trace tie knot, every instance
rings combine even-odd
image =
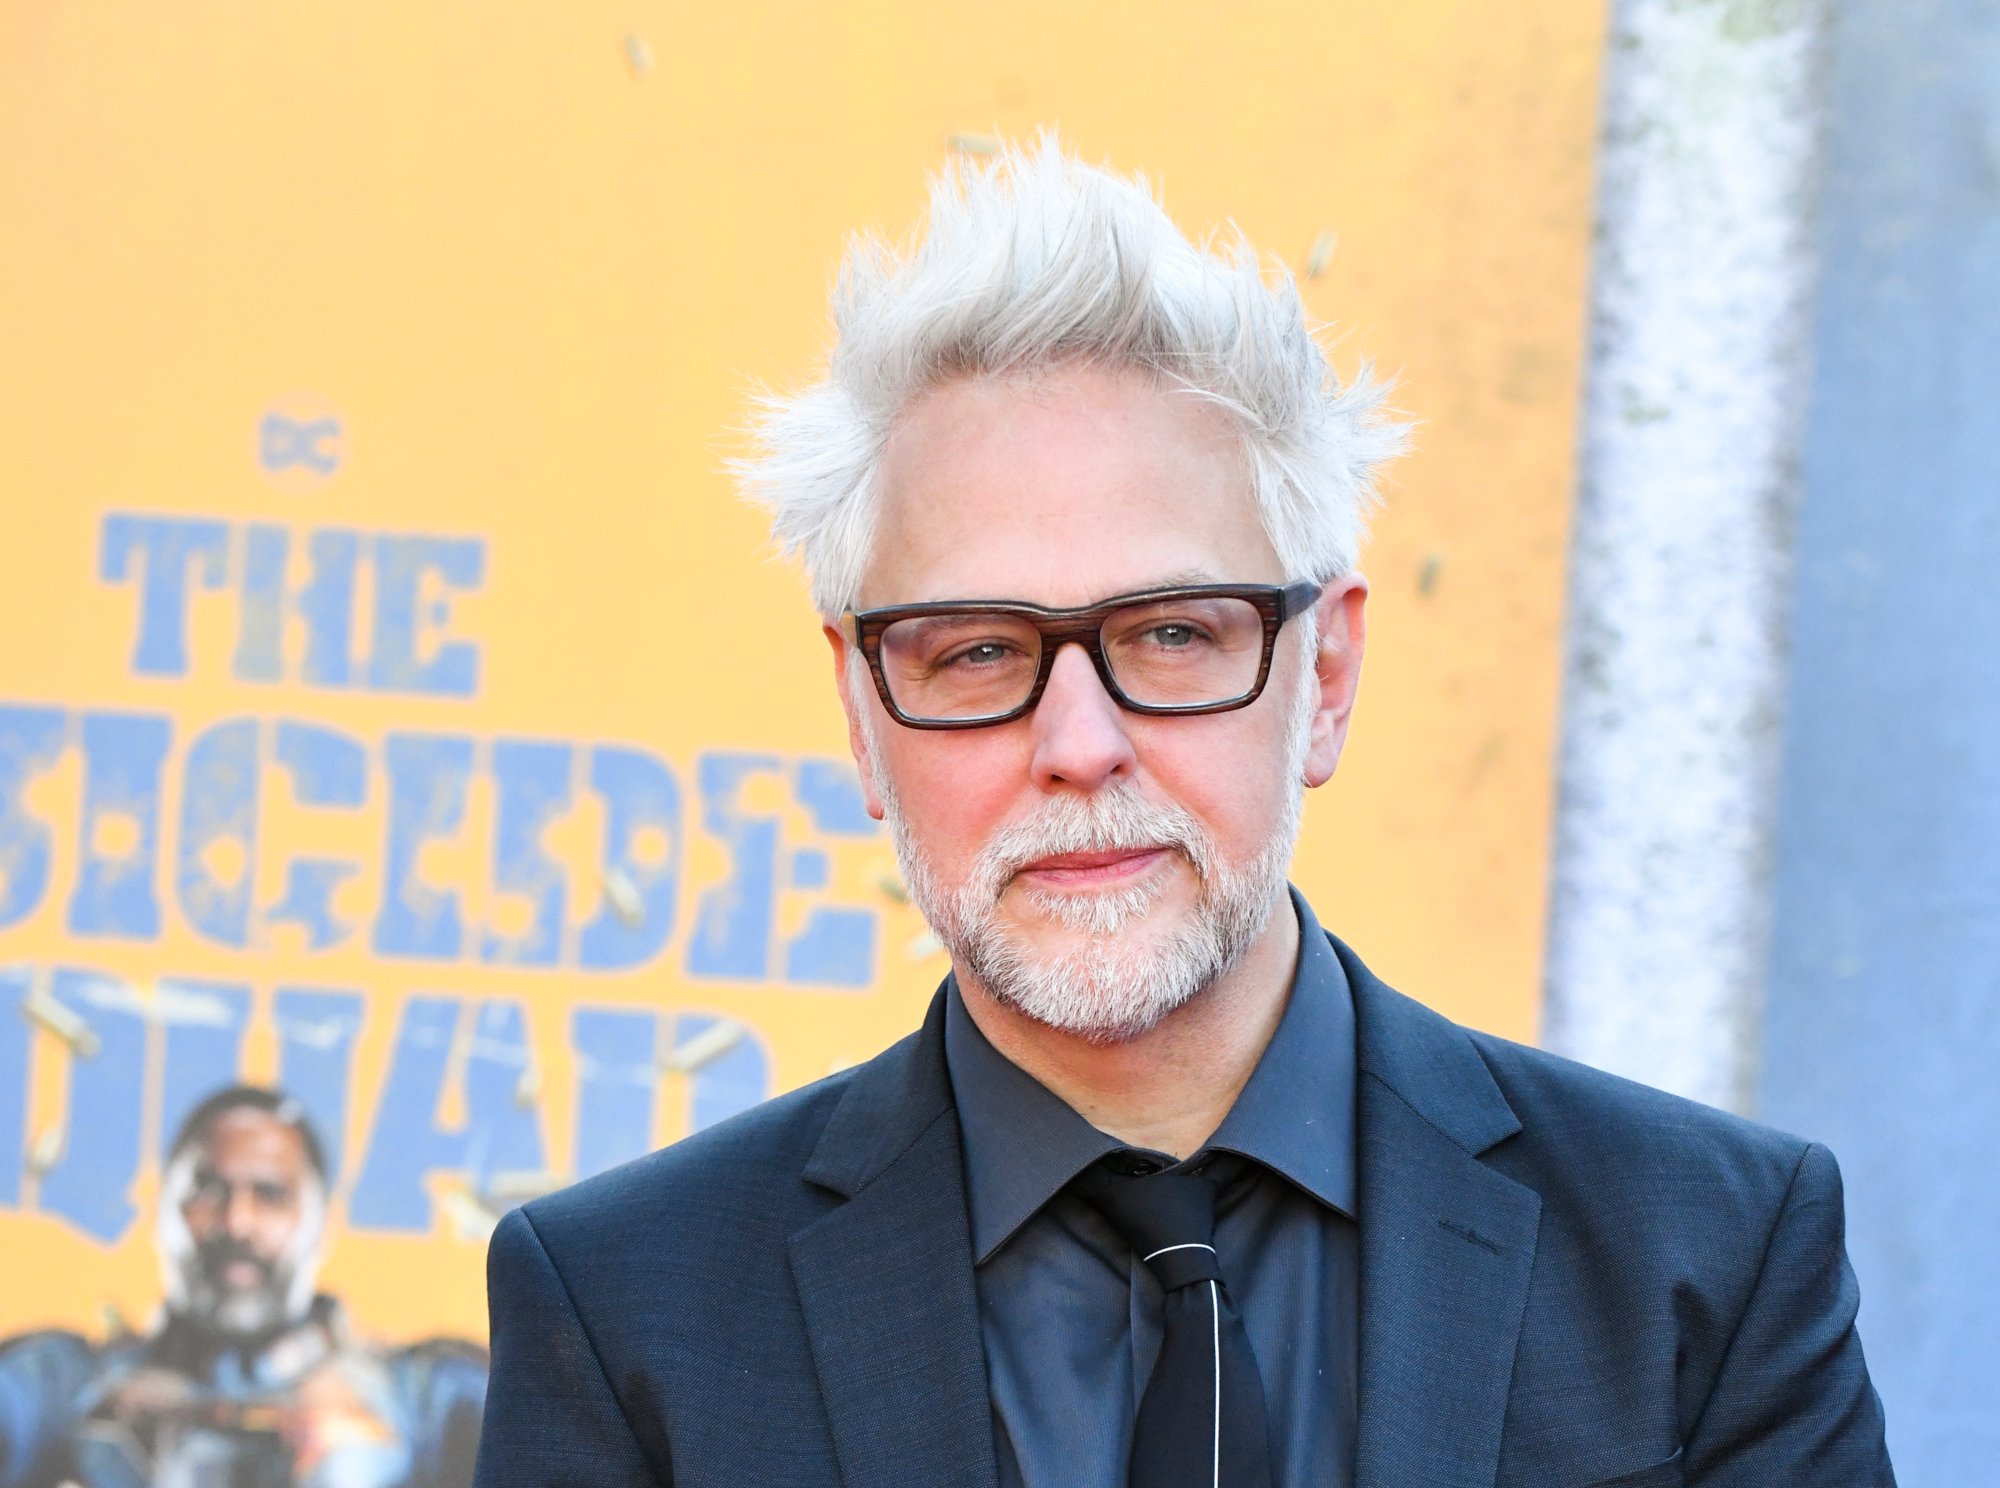
[[[1092,1166],[1075,1180],[1075,1189],[1119,1234],[1169,1292],[1203,1281],[1223,1279],[1214,1245],[1216,1187],[1208,1179],[1181,1172],[1154,1172],[1133,1176],[1108,1165],[1129,1157],[1121,1152]]]

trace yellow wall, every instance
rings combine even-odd
[[[911,1026],[944,964],[891,894],[887,843],[830,832],[799,804],[802,761],[845,758],[839,715],[797,574],[762,559],[760,517],[735,503],[718,468],[749,384],[803,379],[826,344],[825,288],[846,231],[903,231],[945,151],[1052,123],[1081,154],[1148,172],[1191,231],[1230,218],[1309,279],[1310,309],[1338,326],[1338,363],[1374,357],[1422,427],[1363,565],[1375,583],[1368,675],[1347,764],[1311,805],[1297,875],[1327,920],[1392,980],[1451,1014],[1523,1039],[1535,1033],[1566,511],[1579,369],[1600,0],[1279,3],[762,4],[39,3],[0,9],[0,709],[55,711],[61,739],[1,822],[48,828],[47,882],[0,934],[18,1002],[61,1003],[56,967],[104,974],[66,984],[70,1010],[142,1036],[130,1081],[97,1074],[42,1022],[0,1049],[0,1132],[61,1161],[55,1138],[142,1122],[129,1221],[94,1238],[48,1207],[32,1161],[0,1199],[0,1333],[47,1322],[96,1329],[106,1303],[140,1321],[158,1298],[149,1226],[168,1032],[213,1005],[159,994],[195,982],[248,988],[242,1071],[279,1077],[278,987],[358,992],[342,1194],[365,1153],[405,1136],[375,1118],[411,996],[462,1000],[431,1122],[448,1138],[467,1120],[466,1061],[482,1058],[481,1008],[518,1009],[530,1052],[512,1099],[546,1144],[544,1170],[502,1174],[519,1189],[569,1176],[578,1122],[572,1009],[663,1009],[740,1023],[778,1090],[865,1057]],[[303,681],[305,625],[285,622],[281,680],[258,680],[238,651],[261,622],[241,592],[254,526],[287,532],[295,583],[313,532],[360,533],[351,648],[364,674],[383,591],[374,534],[433,534],[478,549],[477,584],[422,579],[418,609],[448,600],[444,637],[477,648],[477,687],[467,696]],[[481,1217],[450,1170],[427,1179],[435,1217],[417,1231],[342,1221],[325,1281],[377,1335],[482,1332]],[[603,807],[586,778],[597,745],[654,756],[680,787],[679,869],[672,935],[634,970],[578,970],[569,941],[605,909]],[[566,744],[571,798],[545,835],[567,890],[565,947],[550,968],[479,956],[480,931],[524,932],[534,905],[494,884],[495,740]],[[778,824],[780,877],[813,878],[789,853],[824,852],[829,885],[777,889],[771,970],[746,978],[689,970],[697,933],[739,853],[703,821],[702,762],[748,769],[734,809]],[[223,587],[189,594],[184,670],[140,665],[142,562],[101,578],[114,513],[223,523]],[[191,746],[226,720],[254,719],[256,833],[221,834],[198,865],[223,888],[251,875],[244,945],[194,927],[173,867],[187,821],[215,825],[187,783],[231,778]],[[463,819],[422,847],[412,880],[390,881],[388,734],[471,741]],[[90,718],[160,719],[170,734],[154,797],[86,806]],[[360,807],[305,806],[272,756],[281,719],[335,731],[367,762]],[[782,951],[817,908],[874,915],[870,988],[786,981]],[[358,928],[322,950],[267,915],[301,855],[355,864],[333,907]],[[464,949],[429,957],[375,949],[384,898],[456,894]],[[151,881],[157,933],[75,928],[84,859]],[[685,1131],[697,1075],[663,1071],[651,1140]],[[21,840],[0,837],[0,904],[26,880]],[[118,1198],[72,1160],[70,1207]],[[660,1048],[701,1036],[687,1021],[663,1031]],[[420,660],[442,639],[420,620]]]

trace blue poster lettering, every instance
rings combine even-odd
[[[864,988],[872,983],[878,916],[872,911],[858,908],[823,906],[813,909],[799,934],[785,948],[785,977],[790,982]],[[818,832],[827,838],[870,839],[876,834],[876,823],[868,814],[854,769],[845,762],[806,758],[797,765],[796,795],[807,809]],[[832,874],[828,851],[817,847],[796,849],[789,856],[789,879],[793,889],[822,890],[830,886]]]
[[[63,1142],[58,1160],[41,1179],[39,1209],[66,1219],[80,1231],[106,1244],[117,1241],[136,1215],[130,1192],[140,1161],[141,1104],[144,1082],[146,1023],[139,1013],[136,994],[128,984],[93,972],[58,967],[52,973],[49,993],[54,1001],[81,1017],[96,1041],[94,1051],[74,1050],[71,1055]]]
[[[463,1153],[463,1136],[439,1131],[438,1114],[454,1037],[464,1005],[456,998],[411,997],[404,1005],[389,1070],[376,1111],[367,1151],[349,1202],[349,1221],[357,1227],[429,1232],[432,1223],[431,1206],[423,1181],[425,1172],[458,1166]]]
[[[360,993],[302,988],[279,988],[273,1001],[273,1015],[280,1043],[280,1085],[303,1106],[319,1138],[328,1167],[329,1186],[341,1181],[353,1050],[366,1016]]]
[[[99,578],[106,583],[126,583],[135,551],[143,554],[138,629],[131,666],[140,675],[179,677],[188,672],[187,640],[188,578],[191,567],[198,586],[218,590],[225,582],[229,530],[222,522],[175,517],[111,513],[105,516],[100,533]]]
[[[573,1175],[580,1180],[647,1153],[652,1147],[660,1072],[657,1062],[658,1016],[652,1013],[610,1009],[578,1008],[571,1017],[571,1038],[577,1072],[577,1104]]]
[[[20,922],[34,912],[45,894],[49,878],[51,831],[47,824],[29,815],[24,798],[29,783],[54,765],[67,739],[65,714],[53,709],[0,707],[0,930]]]
[[[348,529],[315,529],[306,540],[310,575],[294,595],[289,577],[291,535],[285,528],[255,523],[246,530],[244,566],[241,580],[238,643],[232,671],[240,681],[267,683],[285,681],[288,627],[293,613],[304,625],[304,643],[298,669],[299,680],[316,688],[343,689],[357,685],[352,644],[356,582],[363,534]],[[406,639],[414,645],[414,610]],[[391,632],[404,637],[391,614]],[[388,671],[395,672],[393,647]]]
[[[484,548],[478,540],[382,534],[375,537],[376,603],[367,682],[371,690],[467,697],[477,692],[478,648],[464,641],[442,641],[427,661],[419,657],[445,628],[449,618],[449,600],[436,596],[419,615],[425,575],[434,573],[446,587],[465,590],[479,587],[483,574]],[[419,629],[426,633],[420,646]]]
[[[165,1034],[159,1131],[160,1157],[163,1162],[183,1121],[199,1102],[214,1091],[238,1082],[241,1062],[241,1047],[250,1007],[250,989],[241,985],[165,978],[156,984],[154,995],[157,1015]]]
[[[197,932],[216,943],[236,949],[247,947],[256,855],[258,791],[258,724],[252,719],[239,719],[210,726],[194,739],[188,749],[183,773],[181,818],[175,876],[181,913]]]
[[[308,543],[312,577],[297,597],[297,610],[306,627],[306,640],[300,678],[309,685],[334,689],[353,686],[355,668],[351,652],[356,571],[359,563],[360,534],[350,531],[330,529],[313,532]]]
[[[656,758],[632,749],[599,745],[591,754],[590,787],[604,803],[603,895],[598,914],[580,931],[577,964],[592,970],[631,969],[652,960],[666,944],[675,922],[683,845],[680,788],[674,775]]]
[[[161,765],[171,737],[168,719],[159,716],[93,713],[83,715],[82,736],[85,766],[84,802],[79,831],[79,873],[67,916],[68,931],[79,936],[154,939],[159,933],[159,909],[155,890]]]
[[[466,1122],[460,1130],[443,1129],[438,1118],[464,1004],[459,999],[418,997],[407,1001],[366,1156],[349,1202],[349,1217],[356,1226],[427,1233],[432,1225],[432,1208],[425,1180],[432,1172],[461,1172],[482,1196],[496,1173],[540,1173],[545,1165],[539,1121],[534,1105],[519,1100],[530,1059],[521,1009],[513,1002],[490,1002],[479,1007],[462,1079]]]
[[[462,929],[457,895],[431,887],[418,878],[419,859],[425,842],[452,835],[461,825],[473,755],[472,740],[463,737],[391,735],[385,740],[384,757],[389,779],[389,811],[382,904],[374,927],[373,946],[378,955],[449,960],[461,955]]]
[[[290,775],[293,799],[305,807],[356,809],[366,804],[367,758],[361,744],[328,728],[283,720],[277,725],[274,756]],[[293,859],[286,868],[281,899],[264,915],[268,924],[295,924],[305,928],[307,949],[316,951],[338,946],[352,934],[353,924],[334,915],[333,898],[340,885],[359,871],[357,863],[313,856]]]
[[[685,1049],[724,1026],[738,1033],[720,1052],[690,1070],[690,1130],[698,1131],[750,1108],[768,1097],[770,1080],[767,1056],[755,1032],[746,1025],[707,1014],[683,1013],[674,1018],[673,1048]]]
[[[465,1074],[465,1154],[459,1165],[466,1170],[476,1192],[484,1200],[496,1187],[494,1180],[504,1175],[534,1176],[546,1173],[547,1163],[537,1100],[531,1081],[533,1058],[524,1011],[517,1001],[489,1000],[478,1005]]]
[[[774,908],[774,872],[780,825],[776,817],[746,815],[741,799],[745,783],[755,775],[776,773],[780,763],[774,756],[717,753],[701,755],[697,763],[697,788],[701,800],[701,827],[725,847],[731,863],[730,877],[702,893],[689,940],[685,967],[692,975],[754,981],[766,977]]]
[[[284,678],[286,574],[289,552],[289,534],[281,527],[254,523],[246,529],[239,601],[237,646],[232,663],[232,673],[239,681],[275,683]]]
[[[24,965],[0,966],[0,1207],[16,1207],[19,1203],[26,1145],[30,1028],[24,1009],[31,985],[32,970]]]
[[[536,966],[555,966],[561,953],[566,901],[566,876],[562,865],[548,855],[542,837],[550,822],[570,805],[573,750],[569,745],[500,739],[492,747],[492,770],[498,795],[491,884],[495,895],[515,895],[530,901],[532,918],[525,931],[512,935],[489,932],[482,939],[481,956],[488,963]]]

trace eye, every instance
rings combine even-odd
[[[944,657],[938,664],[940,669],[953,668],[973,668],[997,665],[1003,663],[1016,653],[1013,648],[996,641],[983,641],[965,647]]]
[[[1136,632],[1132,640],[1140,647],[1157,652],[1185,652],[1213,647],[1215,637],[1208,628],[1190,619],[1178,617],[1156,620]]]

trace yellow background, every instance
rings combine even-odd
[[[945,152],[1054,124],[1079,154],[1148,173],[1190,232],[1230,219],[1296,271],[1333,245],[1305,293],[1348,371],[1365,355],[1400,379],[1395,402],[1422,423],[1363,564],[1375,584],[1368,669],[1349,755],[1336,782],[1312,800],[1296,875],[1327,921],[1393,982],[1454,1016],[1523,1039],[1536,1031],[1564,551],[1582,327],[1602,5],[1598,0],[1318,0],[1234,7],[1186,3],[869,4],[130,3],[33,1],[0,9],[0,702],[168,712],[179,744],[203,724],[244,713],[322,720],[372,742],[390,726],[635,743],[684,768],[704,749],[844,754],[840,719],[798,575],[764,559],[761,517],[736,503],[718,469],[752,383],[797,384],[827,347],[825,294],[844,234],[861,226],[901,235]],[[197,596],[186,679],[133,676],[134,589],[96,581],[98,525],[108,509],[481,537],[486,583],[455,603],[452,630],[482,648],[481,691],[469,702],[243,685],[230,677],[234,600]],[[783,1089],[865,1057],[910,1027],[944,966],[878,884],[893,863],[885,843],[839,857],[835,893],[884,910],[880,988],[858,997],[763,985],[686,985],[673,950],[639,974],[600,978],[383,962],[356,945],[301,972],[280,945],[253,959],[193,937],[171,912],[156,943],[75,942],[62,929],[80,774],[71,755],[36,800],[57,831],[55,882],[36,917],[0,934],[0,962],[81,962],[140,982],[168,974],[369,987],[374,1003],[357,1064],[350,1152],[358,1152],[399,1002],[415,990],[522,997],[535,1012],[550,1152],[568,1150],[567,1002],[715,1009],[759,1030]],[[138,1224],[108,1250],[44,1216],[0,1212],[0,1333],[53,1322],[94,1331],[106,1303],[141,1321],[158,1298],[146,1184]],[[484,1332],[480,1243],[441,1221],[436,1236],[338,1235],[323,1282],[378,1336]],[[273,481],[254,459],[257,420],[270,408],[338,413],[345,461],[333,479]],[[29,1133],[61,1120],[66,1053],[37,1034]],[[487,803],[475,795],[462,851],[432,865],[476,902]],[[275,1042],[261,1017],[246,1045],[251,1076],[271,1077]],[[696,886],[723,870],[692,829],[687,872]],[[379,843],[353,848],[378,873]]]

